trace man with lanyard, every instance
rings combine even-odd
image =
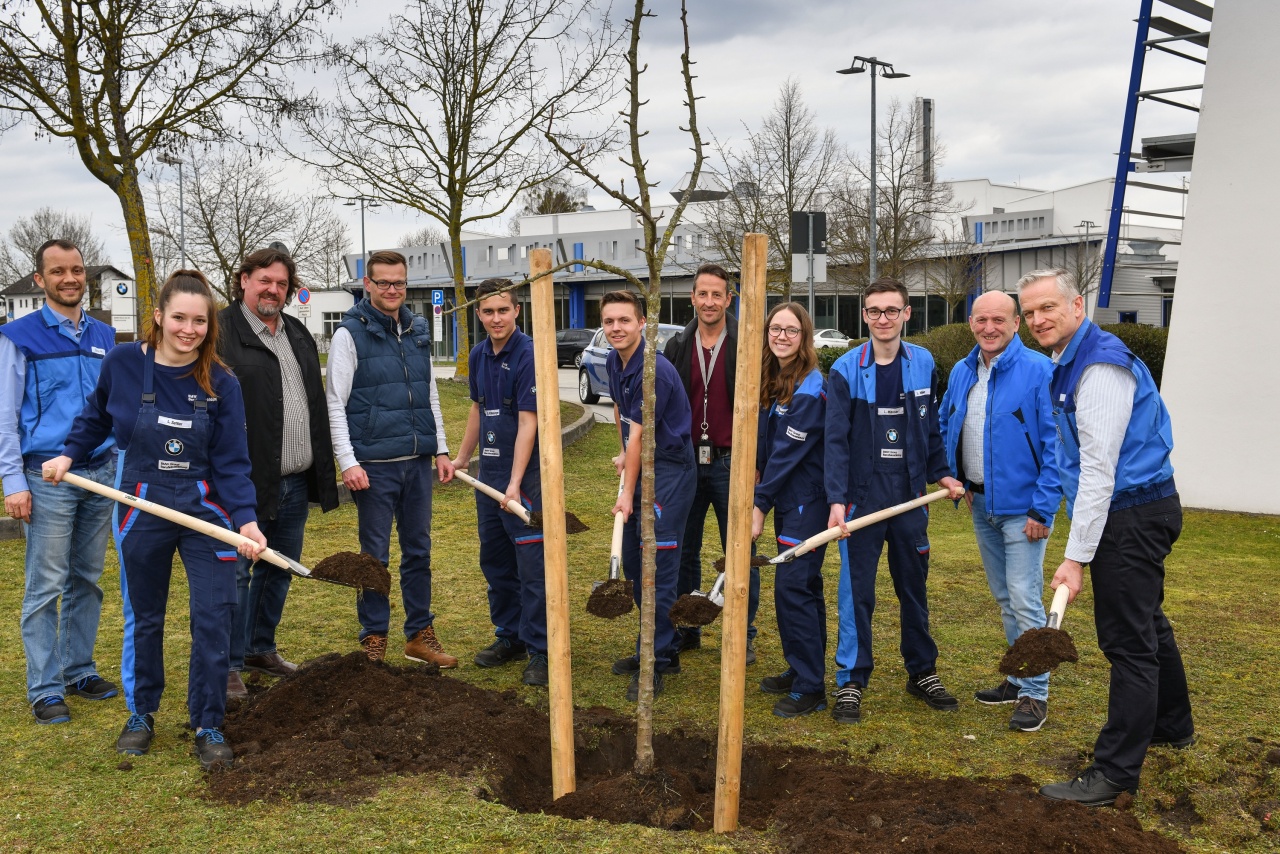
[[[830,506],[829,528],[923,495],[927,482],[936,482],[958,500],[964,494],[960,482],[950,476],[935,409],[937,376],[930,352],[901,340],[902,327],[911,315],[906,286],[895,280],[881,277],[864,290],[864,314],[872,339],[840,357],[829,371],[825,437],[827,499]],[[901,651],[908,674],[906,690],[936,710],[955,711],[959,704],[936,676],[937,647],[929,633],[927,591],[929,548],[926,509],[920,508],[858,530],[840,541],[841,573],[838,589],[837,702],[831,713],[838,723],[855,723],[860,720],[862,695],[872,670],[871,618],[874,609],[876,571],[882,549],[888,544],[888,564],[900,606]]]
[[[115,330],[81,310],[86,288],[86,272],[79,248],[66,240],[49,240],[36,251],[34,281],[45,293],[46,302],[39,310],[0,327],[0,466],[6,513],[23,523],[26,546],[24,596],[20,622],[27,667],[27,697],[37,724],[69,723],[68,693],[97,701],[118,695],[118,687],[99,677],[93,656],[104,594],[98,583],[102,573],[113,501],[73,486],[56,487],[41,480],[40,465],[59,455],[73,421],[96,386],[104,355],[115,345]],[[113,486],[116,469],[114,436],[108,436],[74,472],[104,485]]]
[[[267,247],[245,257],[233,285],[233,303],[219,313],[218,353],[236,375],[242,388],[259,526],[275,551],[300,561],[310,502],[317,501],[325,512],[338,507],[336,479],[320,363],[314,338],[301,321],[282,312],[298,289],[295,262],[285,251]],[[283,678],[298,669],[278,653],[275,637],[291,582],[291,574],[271,564],[240,557],[237,564],[237,605],[233,618],[227,698],[248,696],[239,671],[248,670]]]
[[[669,612],[675,601],[682,542],[694,490],[689,404],[674,368],[661,353],[655,356],[654,425],[642,424],[644,341],[645,321],[638,296],[626,291],[607,292],[601,299],[601,324],[613,349],[606,359],[610,395],[615,402],[615,420],[619,428],[622,451],[613,461],[624,482],[612,513],[622,513],[625,523],[622,555],[624,575],[633,582],[636,603],[641,600],[641,514],[635,511],[641,499],[640,477],[642,436],[645,429],[654,430],[655,548],[656,552],[654,653],[655,657],[654,697],[662,693],[664,673],[679,672],[679,656]],[[640,662],[638,653],[614,662],[613,673],[632,677],[626,698],[634,703],[638,698]]]
[[[664,353],[678,373],[691,406],[691,432],[696,450],[696,487],[684,534],[677,597],[702,588],[702,548],[708,508],[714,508],[720,535],[722,555],[726,547],[738,322],[728,311],[732,298],[728,273],[718,264],[708,263],[697,268],[691,298],[696,318],[667,342]],[[759,567],[752,566],[749,582],[747,664],[755,664],[755,616],[759,605],[760,582]],[[676,631],[679,651],[701,647],[701,628],[684,626]]]
[[[326,394],[334,451],[343,480],[357,506],[360,550],[388,565],[392,524],[396,524],[401,552],[400,585],[404,608],[405,658],[446,668],[457,667],[457,658],[447,653],[435,634],[431,606],[431,507],[432,477],[446,483],[453,477],[432,363],[430,334],[426,321],[403,305],[408,285],[406,258],[396,251],[380,251],[369,254],[364,281],[366,298],[347,311],[331,339]],[[390,600],[376,591],[363,590],[357,601],[361,646],[372,662],[385,660],[390,617]]]
[[[497,640],[475,656],[475,664],[486,669],[529,656],[522,677],[524,684],[542,687],[548,685],[545,575],[542,531],[530,528],[505,506],[511,500],[531,511],[541,511],[540,474],[537,444],[536,378],[532,340],[517,327],[520,310],[508,279],[487,279],[476,290],[477,314],[488,336],[474,347],[469,356],[471,407],[465,432],[453,463],[455,470],[466,470],[477,444],[481,444],[479,480],[504,494],[501,503],[476,492],[480,568],[488,584],[488,602]]]
[[[1073,600],[1082,587],[1084,565],[1090,565],[1098,643],[1111,665],[1108,715],[1095,744],[1093,764],[1072,780],[1041,787],[1044,797],[1095,806],[1113,803],[1122,792],[1135,792],[1148,746],[1188,747],[1196,738],[1184,668],[1171,626],[1162,609],[1164,594],[1164,561],[1182,530],[1182,513],[1170,459],[1173,442],[1170,418],[1148,369],[1118,338],[1101,330],[1084,316],[1084,301],[1069,273],[1060,269],[1030,271],[1017,282],[1023,315],[1040,345],[1052,351],[1055,364],[1050,390],[1058,436],[1057,459],[1071,524],[1063,561],[1051,581],[1053,589],[1065,584]]]
[[[1024,346],[1019,338],[1017,306],[1008,294],[989,290],[973,302],[969,323],[977,343],[969,355],[953,367],[938,417],[952,474],[966,484],[965,494],[990,589],[999,606],[1007,642],[1011,645],[1023,632],[1046,625],[1043,597],[1043,556],[1061,495],[1054,445],[1054,431],[1048,385],[1052,365],[1047,357]],[[996,687],[977,691],[974,699],[986,705],[1016,704],[1008,727],[1029,733],[1039,730],[1047,716],[1049,674],[1032,677],[1011,677]]]

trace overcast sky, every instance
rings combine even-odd
[[[943,178],[980,178],[1051,190],[1113,175],[1132,56],[1138,0],[967,0],[788,0],[689,0],[700,126],[725,140],[741,139],[743,122],[756,127],[787,77],[797,80],[821,125],[832,127],[850,148],[866,152],[869,136],[869,75],[837,75],[855,54],[890,60],[910,78],[876,81],[881,109],[894,96],[908,103],[917,96],[934,98],[937,135],[946,147]],[[16,218],[44,205],[90,214],[117,267],[132,269],[118,202],[106,187],[90,177],[68,143],[35,139],[30,127],[21,126],[0,137],[0,232],[6,232]],[[641,119],[651,132],[645,143],[652,176],[668,189],[691,166],[687,137],[676,130],[685,119],[678,73],[678,1],[652,0],[658,18],[645,23],[645,57],[652,71],[643,80],[649,104]],[[426,221],[386,207],[366,215],[369,248],[384,246]],[[1194,130],[1195,113],[1146,104],[1139,112],[1138,137]],[[1199,67],[1150,53],[1144,86],[1172,86],[1201,81]],[[354,33],[375,24],[404,3],[356,0],[348,9],[339,31]],[[338,208],[349,216],[355,251],[359,249],[359,216],[353,208]],[[1160,13],[1202,28],[1202,23],[1162,7]],[[601,208],[615,206],[595,193],[589,201]],[[622,177],[621,166],[605,166],[605,172]],[[298,185],[312,183],[299,173]]]

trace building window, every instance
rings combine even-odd
[[[331,338],[334,332],[341,322],[343,314],[342,312],[324,312],[322,315],[323,331],[324,337]]]

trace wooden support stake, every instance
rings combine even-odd
[[[743,738],[748,594],[751,554],[751,528],[754,488],[763,328],[765,313],[765,277],[767,266],[767,237],[762,234],[745,234],[742,254],[737,359],[733,421],[731,468],[721,648],[721,678],[714,829],[718,833],[734,832],[738,826]]]
[[[537,386],[541,391],[537,396],[540,462],[542,479],[542,522],[545,571],[553,798],[557,799],[576,790],[566,534],[558,368],[555,334],[554,284],[552,276],[545,274],[553,267],[550,249],[535,249],[530,254],[532,324]]]

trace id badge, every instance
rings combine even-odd
[[[701,444],[698,447],[698,464],[703,465],[709,465],[712,461],[712,449],[711,445]]]

